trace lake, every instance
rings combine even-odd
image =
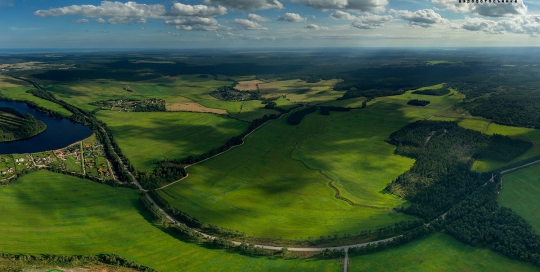
[[[0,101],[0,107],[8,107],[13,108],[23,114],[28,113],[32,114],[37,119],[45,123],[47,127],[45,131],[31,138],[8,142],[0,142],[0,154],[11,154],[32,153],[58,149],[66,147],[76,142],[86,138],[92,135],[92,130],[88,127],[65,118],[54,118],[46,114],[29,107],[24,103],[5,101]]]

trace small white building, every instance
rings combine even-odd
[[[25,160],[24,158],[19,158],[21,159],[15,159],[16,164],[17,163],[26,161]]]

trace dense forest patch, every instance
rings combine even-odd
[[[469,170],[475,158],[482,158],[503,161],[509,161],[527,151],[533,145],[529,142],[498,135],[489,136],[477,131],[467,130],[452,122],[417,121],[390,135],[388,142],[397,146],[396,153],[417,159],[412,168],[394,181],[387,187],[388,191],[411,200],[414,204],[407,208],[407,212],[431,219],[445,212],[456,203],[471,193],[480,185],[485,183],[489,178]]]
[[[28,138],[36,135],[42,132],[46,129],[46,125],[42,121],[35,119],[32,115],[28,113],[24,115],[11,108],[0,107],[0,142],[5,141],[11,141],[19,139]]]

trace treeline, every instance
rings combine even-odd
[[[488,174],[480,174],[470,170],[474,159],[479,157],[501,161],[509,161],[523,153],[531,147],[531,143],[502,136],[489,136],[476,131],[464,129],[454,122],[437,122],[424,120],[410,124],[402,129],[391,134],[387,141],[397,146],[395,153],[417,159],[415,164],[407,171],[387,186],[386,190],[411,201],[412,205],[402,211],[416,215],[430,221],[445,212],[475,190],[479,186],[485,183],[492,177]]]
[[[239,91],[230,86],[222,86],[224,87],[220,87],[216,90],[210,93],[210,95],[220,100],[229,101],[239,101],[252,100],[256,100],[260,99],[260,92],[256,91]]]
[[[115,254],[100,254],[95,256],[75,255],[61,255],[43,254],[39,255],[19,254],[0,253],[0,259],[6,260],[10,261],[9,267],[2,267],[8,271],[19,271],[20,269],[24,269],[31,265],[32,266],[44,266],[48,267],[53,266],[68,266],[72,267],[79,266],[99,266],[104,264],[119,267],[123,267],[138,270],[136,271],[152,272],[156,272],[156,270],[143,265],[138,264],[132,261],[126,259]]]
[[[350,89],[346,91],[346,92],[342,97],[337,99],[338,100],[342,100],[359,97],[363,97],[372,98],[397,95],[400,95],[406,92],[406,89],[402,88],[394,89],[387,89],[383,88],[379,89],[358,89],[354,87]]]
[[[382,251],[391,247],[394,247],[406,244],[415,240],[423,238],[435,232],[437,228],[431,225],[427,226],[423,225],[411,231],[387,241],[376,243],[365,245],[367,246],[349,248],[349,255],[350,257],[368,254],[376,252]],[[437,222],[433,222],[434,225],[440,225],[441,223]]]
[[[514,92],[509,92],[493,94],[487,97],[476,98],[475,100],[465,104],[465,108],[473,115],[477,116],[481,116],[485,118],[490,119],[499,124],[528,127],[540,129],[540,116],[537,111],[540,107],[540,93],[536,91],[527,92],[513,91]]]
[[[318,109],[317,108],[316,106],[311,106],[304,109],[300,110],[297,111],[288,116],[287,120],[288,124],[292,125],[296,125],[300,124],[300,123],[306,115],[314,112]]]
[[[409,100],[407,103],[407,105],[420,106],[426,106],[430,104],[430,101],[426,100],[422,100],[414,99],[413,100]]]
[[[446,217],[449,222],[444,231],[461,242],[474,246],[487,247],[504,255],[511,258],[532,263],[540,267],[540,238],[533,229],[526,221],[513,211],[507,208],[499,206],[497,202],[498,191],[500,190],[500,184],[491,182],[481,187],[449,211]]]
[[[143,172],[138,172],[137,175],[139,181],[146,189],[156,189],[163,185],[174,181],[186,176],[185,166],[193,164],[209,158],[225,151],[226,151],[232,147],[242,144],[245,136],[263,124],[270,120],[277,119],[278,115],[273,114],[271,115],[264,115],[263,118],[253,120],[247,131],[240,135],[233,137],[221,146],[217,148],[214,148],[207,152],[198,156],[191,156],[181,159],[177,159],[158,161],[152,173],[148,174]]]
[[[351,108],[334,106],[320,106],[320,114],[323,115],[330,115],[330,112],[333,111],[347,112],[351,110]]]
[[[450,92],[449,88],[442,88],[438,89],[435,89],[419,90],[411,92],[414,94],[424,95],[439,96],[443,96],[449,94]]]

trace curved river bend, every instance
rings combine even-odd
[[[0,101],[0,107],[7,107],[14,108],[23,114],[28,113],[32,114],[35,118],[40,120],[45,123],[47,127],[45,131],[31,138],[8,142],[0,142],[0,154],[15,154],[39,152],[63,148],[67,146],[90,136],[93,133],[91,129],[79,123],[74,122],[66,118],[59,119],[53,118],[46,114],[29,107],[24,103],[5,101]]]

